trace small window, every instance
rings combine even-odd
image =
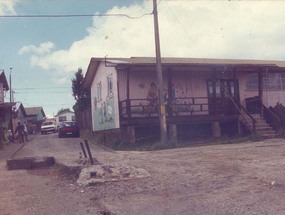
[[[263,75],[263,89],[276,90],[278,90],[285,89],[285,74],[281,73],[271,72],[273,73],[268,73]],[[257,90],[258,88],[258,77],[257,73],[249,73],[251,74],[247,74],[246,81],[246,88],[250,90]]]
[[[212,81],[208,81],[208,89],[209,97],[213,97],[213,82]]]
[[[258,77],[257,73],[248,73],[246,77],[246,89],[249,90],[257,90],[258,88]]]
[[[108,93],[107,91],[108,96],[112,96],[113,94],[113,87],[112,76],[111,75],[107,77],[107,87]]]
[[[72,116],[72,121],[76,121],[75,116]]]
[[[100,81],[97,85],[97,95],[98,101],[102,100],[102,84]]]
[[[221,89],[220,82],[216,82],[216,97],[221,97]]]
[[[67,121],[67,117],[65,116],[59,116],[59,122]]]

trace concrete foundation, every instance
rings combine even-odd
[[[212,129],[213,137],[221,137],[221,132],[220,123],[217,121],[213,122],[212,123]]]
[[[135,127],[133,126],[128,126],[124,128],[122,128],[122,139],[124,139],[128,142],[132,144],[134,144],[136,141]]]
[[[178,139],[177,136],[177,128],[176,124],[171,124],[170,126],[169,124],[168,131],[169,141],[170,141],[176,144]]]

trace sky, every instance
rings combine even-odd
[[[75,102],[72,95],[71,80],[79,67],[85,72],[92,57],[155,57],[154,27],[152,11],[154,6],[152,0],[14,0],[0,0],[0,70],[4,70],[8,80],[11,73],[14,101],[21,102],[26,107],[43,107],[47,116],[54,116],[61,108],[72,108]],[[220,58],[235,59],[285,60],[285,21],[284,17],[285,1],[245,1],[167,0],[157,0],[161,53],[162,57]],[[44,15],[87,15],[89,16],[47,17],[36,17]],[[8,92],[6,96],[6,101],[10,100]]]

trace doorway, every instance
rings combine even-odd
[[[212,80],[207,80],[208,102],[209,106],[209,114],[214,115],[218,114],[222,114],[229,115],[238,113],[238,112],[234,103],[233,100],[237,103],[239,104],[239,98],[238,81],[233,79],[210,79]]]

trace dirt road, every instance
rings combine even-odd
[[[224,145],[203,146],[150,152],[116,152],[106,151],[99,147],[92,146],[92,154],[102,163],[120,163],[145,169],[151,176],[146,178],[104,183],[89,187],[81,187],[50,170],[47,172],[22,170],[18,171],[7,171],[2,161],[1,165],[0,188],[1,189],[0,214],[100,214],[100,211],[110,211],[115,214],[223,214],[285,214],[285,205],[283,204],[285,197],[285,141],[281,139],[260,142]],[[60,139],[53,135],[37,136],[19,152],[17,156],[27,156],[33,154],[38,155],[53,156],[60,161],[72,165],[77,163],[80,149],[78,145],[79,139]]]

